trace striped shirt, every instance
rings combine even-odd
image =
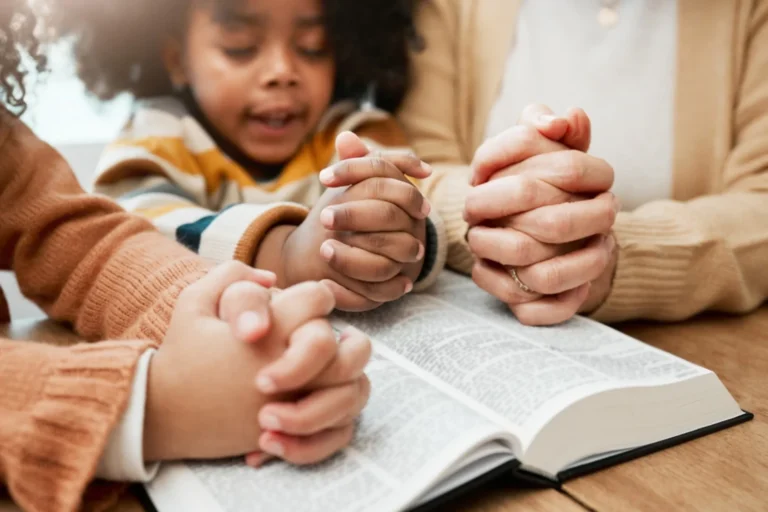
[[[325,190],[319,180],[319,171],[339,160],[335,150],[335,136],[342,131],[356,131],[372,150],[387,152],[409,151],[398,125],[387,112],[369,108],[360,111],[351,103],[340,103],[329,109],[315,132],[274,179],[259,182],[220,149],[201,125],[177,99],[159,98],[141,104],[117,141],[108,146],[101,158],[95,175],[94,192],[114,197],[126,210],[149,218],[159,230],[210,261],[219,262],[235,259],[252,265],[260,243],[269,230],[278,225],[299,225]],[[429,286],[443,268],[447,249],[441,221],[435,213],[428,218],[426,252],[424,268],[417,284],[419,289]]]

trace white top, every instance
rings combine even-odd
[[[131,393],[126,409],[121,419],[110,435],[105,451],[102,456],[96,472],[96,476],[103,479],[114,481],[139,482],[145,483],[151,481],[156,475],[159,469],[159,463],[145,465],[143,454],[143,438],[148,372],[154,350],[147,350],[139,360],[134,375]]]
[[[516,37],[508,57],[500,94],[490,114],[486,135],[493,136],[516,123],[524,107],[531,103],[546,104],[559,114],[571,107],[583,107],[592,122],[592,145],[590,153],[605,159],[614,167],[616,180],[614,190],[625,209],[632,209],[647,202],[671,197],[672,188],[673,131],[677,36],[677,2],[673,0],[614,0],[610,2],[595,0],[538,0],[522,2]],[[615,4],[616,23],[611,26],[602,25],[597,18],[605,3]]]

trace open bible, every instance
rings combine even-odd
[[[391,511],[435,508],[457,493],[488,478],[517,479],[536,485],[556,485],[565,480],[751,419],[741,409],[714,373],[633,339],[603,325],[578,317],[557,327],[535,328],[520,325],[504,306],[480,290],[467,278],[446,271],[430,294],[413,294],[368,313],[335,317],[338,328],[350,323],[372,336],[376,351],[367,371],[374,389],[351,446],[330,460],[311,467],[300,468],[276,461],[256,471],[244,465],[241,459],[166,465],[146,490],[158,511]]]

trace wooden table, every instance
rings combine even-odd
[[[742,407],[756,414],[753,421],[664,451],[569,482],[561,491],[508,488],[497,485],[481,489],[465,497],[450,509],[460,511],[485,512],[531,511],[536,512],[570,512],[628,510],[768,510],[768,305],[748,317],[705,316],[675,326],[641,323],[618,326],[621,330],[637,338],[716,372]],[[0,335],[12,338],[66,344],[76,339],[70,331],[50,322],[14,323],[10,328],[0,327]],[[142,509],[134,497],[127,496],[116,509],[120,512],[138,512]],[[0,497],[0,512],[17,511],[7,498]]]

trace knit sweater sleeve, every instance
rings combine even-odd
[[[748,25],[748,41],[743,48],[743,62],[733,108],[733,143],[719,177],[718,192],[685,201],[653,201],[631,212],[620,212],[614,228],[619,244],[619,259],[611,293],[606,301],[593,316],[602,321],[619,321],[634,318],[646,318],[669,321],[680,320],[707,310],[743,313],[758,307],[768,296],[768,274],[765,270],[768,250],[768,1],[754,2]]]
[[[466,124],[461,111],[457,107],[460,103],[457,98],[458,84],[463,80],[471,80],[471,76],[458,69],[457,46],[460,29],[459,17],[460,7],[456,0],[432,0],[421,3],[417,13],[418,32],[426,42],[425,49],[411,54],[411,85],[397,116],[402,124],[416,154],[431,165],[434,170],[433,175],[422,184],[422,189],[443,222],[447,246],[447,266],[459,272],[470,273],[475,260],[466,240],[468,226],[463,217],[464,200],[470,189],[470,170],[468,164],[472,158],[472,154],[467,154],[460,141],[468,136],[460,131]]]
[[[118,420],[127,402],[135,366],[142,352],[150,346],[150,342],[105,342],[64,348],[36,343],[0,340],[0,482],[6,486],[14,500],[21,508],[32,512],[53,510],[70,511],[78,509],[87,486],[92,478],[112,427]]]
[[[23,293],[38,304],[54,319],[72,324],[77,332],[86,339],[143,340],[106,342],[62,348],[0,340],[0,482],[8,487],[13,498],[26,510],[77,510],[111,431],[126,405],[135,366],[142,352],[164,338],[178,293],[208,270],[191,252],[155,233],[148,222],[128,215],[108,199],[85,195],[65,162],[53,149],[36,138],[23,124],[0,110],[0,270],[14,270]]]
[[[0,270],[13,270],[20,284],[21,291],[56,320],[71,323],[79,334],[89,339],[162,339],[169,322],[175,298],[187,284],[199,278],[207,268],[193,253],[155,233],[150,223],[128,214],[106,198],[88,195],[83,192],[65,161],[49,146],[35,137],[22,123],[3,113],[0,119],[0,244]]]

